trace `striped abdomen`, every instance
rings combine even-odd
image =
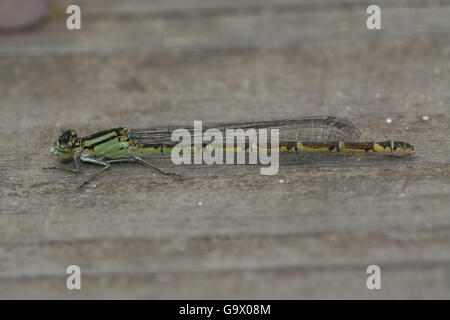
[[[376,142],[344,142],[340,141],[332,142],[304,142],[300,141],[296,142],[281,142],[277,148],[279,152],[330,152],[353,153],[373,153],[380,154],[403,155],[412,155],[414,152],[414,147],[410,144],[405,142],[390,140],[392,141]],[[174,148],[184,149],[180,147],[163,145],[142,145],[135,150],[140,156],[153,155],[170,154]],[[225,151],[229,150],[238,151],[245,149],[246,153],[250,151],[250,149],[257,150],[261,147],[257,145],[250,145],[247,143],[244,145],[237,145],[231,149],[224,146],[219,147],[208,144],[202,144],[202,150],[206,148],[217,151]],[[269,145],[263,149],[271,150],[275,150]],[[195,147],[192,145],[186,149],[194,150]]]

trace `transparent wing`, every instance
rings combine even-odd
[[[209,129],[217,129],[223,134],[225,142],[225,133],[226,129],[241,129],[245,130],[250,129],[279,129],[280,143],[301,141],[320,142],[343,141],[358,141],[360,136],[360,132],[352,123],[347,120],[335,117],[302,117],[304,118],[289,119],[270,121],[250,122],[219,124],[212,124],[202,127],[202,133]],[[186,129],[194,137],[194,127],[172,126],[147,129],[132,129],[130,133],[130,138],[140,144],[149,145],[173,145],[177,143],[171,140],[172,132],[177,129]]]

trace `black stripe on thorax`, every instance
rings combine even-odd
[[[120,141],[119,136],[113,136],[109,137],[103,140],[91,145],[91,146],[88,147],[92,149],[93,149],[97,146],[109,141],[113,140],[117,138],[118,140],[119,141]]]
[[[110,129],[99,132],[93,134],[83,138],[83,141],[85,141],[97,138],[103,135],[110,134],[108,133],[115,132],[119,137],[120,133],[120,131],[124,128],[119,127],[119,128]]]
[[[93,150],[96,147],[102,144],[115,139],[119,139],[117,140],[120,141],[120,136],[118,135],[114,136],[111,136],[105,139],[95,143],[89,146],[87,146],[84,144],[83,144],[84,146],[85,148]],[[83,143],[87,140],[90,140],[87,138],[83,138]],[[105,134],[110,133],[107,130]]]

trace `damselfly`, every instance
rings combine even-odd
[[[253,129],[279,129],[279,144],[277,150],[281,152],[318,152],[383,154],[399,156],[410,155],[414,154],[414,148],[410,143],[391,140],[380,142],[359,142],[360,132],[352,123],[347,120],[334,117],[305,117],[301,118],[270,121],[219,124],[212,126],[202,126],[202,132],[214,128],[225,134],[226,129],[240,129],[244,130]],[[76,168],[51,167],[45,169],[61,169],[73,172],[80,172],[80,161],[103,166],[99,173],[109,168],[112,163],[119,162],[139,162],[149,166],[166,175],[171,174],[154,166],[142,158],[153,155],[169,155],[179,142],[171,140],[173,131],[182,127],[176,126],[166,126],[147,129],[132,129],[121,127],[103,131],[84,137],[79,137],[74,130],[67,130],[61,135],[51,149],[52,153],[64,161],[74,161]],[[244,148],[247,152],[252,146],[247,140]],[[225,151],[227,147],[226,140],[220,150]],[[194,127],[184,128],[194,134]],[[201,148],[211,147],[206,142]],[[265,147],[273,151],[270,144]]]

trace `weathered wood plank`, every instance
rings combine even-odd
[[[96,16],[86,17],[81,32],[66,30],[64,16],[49,21],[40,31],[21,35],[3,37],[0,49],[0,56],[43,56],[66,55],[121,55],[185,51],[222,50],[257,48],[273,48],[297,46],[301,44],[323,42],[334,42],[375,41],[381,38],[396,40],[400,38],[410,39],[423,34],[428,36],[446,34],[450,29],[448,17],[450,13],[450,6],[446,6],[387,8],[383,10],[383,30],[377,33],[366,29],[366,6],[361,6],[347,10],[334,11],[324,14],[324,9],[316,11],[291,11],[279,13],[217,16],[183,16],[176,19],[159,18],[103,19]]]
[[[94,2],[87,0],[78,0],[76,3],[89,15],[103,16],[107,18],[119,15],[127,15],[138,16],[144,14],[153,14],[168,17],[173,17],[188,16],[197,13],[204,13],[204,15],[211,15],[215,13],[230,14],[242,13],[253,14],[259,14],[263,12],[276,13],[291,11],[313,11],[322,10],[328,13],[335,10],[349,10],[349,9],[366,7],[372,3],[358,0],[279,0],[275,1],[269,0],[214,0],[210,1],[198,0],[185,1],[181,0],[155,0],[151,1],[143,0],[136,0],[124,2],[119,0],[99,0]],[[444,0],[400,0],[396,1],[384,0],[377,0],[376,4],[383,8],[395,8],[430,7],[449,6],[448,2]],[[63,12],[68,5],[74,2],[70,0],[58,0],[54,5]],[[167,14],[167,12],[178,12],[174,15]]]
[[[128,274],[104,274],[85,277],[84,288],[80,291],[65,289],[65,276],[53,277],[23,277],[16,279],[4,279],[0,288],[0,295],[15,298],[41,298],[44,291],[49,298],[92,299],[104,298],[109,299],[137,298],[170,299],[176,297],[180,299],[210,299],[214,297],[220,299],[230,299],[231,291],[234,299],[246,299],[250,297],[256,299],[382,299],[423,299],[424,297],[438,299],[448,298],[448,286],[449,270],[448,263],[418,264],[413,265],[385,264],[381,290],[367,290],[365,283],[367,275],[363,266],[324,268],[320,266],[309,268],[291,268],[287,267],[273,270],[243,270],[238,272],[184,273]],[[124,288],[132,288],[124,296]]]
[[[80,34],[64,30],[63,1],[46,25],[29,33],[0,36],[0,123],[2,138],[0,145],[0,297],[9,298],[231,298],[449,298],[450,119],[450,36],[449,7],[445,1],[378,1],[383,8],[383,31],[373,33],[365,29],[365,6],[363,2],[334,0],[267,1],[130,1],[79,1],[87,17]],[[168,158],[158,157],[152,160],[155,165],[183,175],[183,181],[167,179],[136,165],[117,165],[81,192],[75,189],[95,168],[86,165],[80,177],[60,172],[43,172],[40,168],[56,163],[48,148],[59,133],[59,124],[79,130],[82,135],[113,126],[146,126],[178,123],[190,125],[194,119],[225,121],[281,118],[328,113],[352,119],[367,139],[404,139],[416,144],[417,155],[412,159],[330,156],[284,156],[278,176],[261,177],[258,166],[173,166]],[[69,293],[65,286],[65,268],[72,263],[83,268],[82,291]],[[382,291],[366,290],[366,266],[373,263],[382,266]]]

